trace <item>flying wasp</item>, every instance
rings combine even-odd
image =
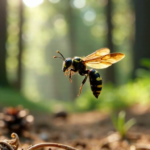
[[[66,58],[58,51],[56,52],[59,53],[61,57],[55,56],[53,57],[55,58],[59,58],[63,60],[63,65],[62,69],[66,76],[67,76],[67,72],[69,72],[69,78],[70,82],[72,82],[71,78],[73,74],[74,73],[78,72],[81,76],[85,76],[84,80],[82,82],[79,92],[78,96],[81,94],[82,88],[88,77],[89,77],[90,84],[93,94],[97,99],[100,94],[102,89],[102,78],[101,78],[99,73],[95,70],[94,69],[101,69],[106,68],[119,61],[125,57],[126,56],[122,53],[110,53],[110,50],[107,48],[102,48],[85,57],[80,57],[68,58],[64,59]],[[95,68],[93,69],[88,70],[87,67]]]

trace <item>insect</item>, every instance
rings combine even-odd
[[[79,92],[78,96],[81,94],[82,88],[86,81],[89,76],[90,85],[93,93],[93,94],[97,99],[100,94],[102,89],[102,79],[99,74],[98,71],[94,70],[95,69],[101,69],[106,68],[119,61],[125,57],[126,56],[122,53],[110,53],[110,50],[107,48],[102,48],[85,57],[80,57],[68,58],[64,59],[66,58],[58,51],[56,52],[59,53],[61,57],[55,56],[53,57],[55,58],[59,58],[63,60],[63,65],[62,69],[66,76],[67,76],[67,72],[69,71],[69,78],[70,82],[72,82],[71,78],[73,74],[74,73],[78,72],[81,76],[85,76],[85,77],[82,82]],[[87,67],[95,68],[93,69],[88,70]]]

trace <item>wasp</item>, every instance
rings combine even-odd
[[[67,76],[67,72],[69,72],[69,78],[70,82],[72,82],[71,78],[73,74],[78,72],[81,76],[85,76],[85,77],[82,82],[79,92],[78,96],[81,94],[82,88],[86,81],[89,76],[90,85],[93,93],[93,94],[97,99],[100,94],[102,89],[102,79],[98,71],[94,70],[94,69],[103,69],[108,67],[124,58],[126,56],[122,53],[110,53],[110,50],[107,48],[102,48],[85,57],[77,57],[77,56],[73,58],[65,58],[58,50],[57,53],[59,53],[61,57],[55,56],[52,58],[59,58],[63,60],[63,64],[62,69],[66,76]],[[93,68],[95,68],[93,69],[87,69],[87,66]]]

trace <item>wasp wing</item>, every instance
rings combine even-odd
[[[91,54],[90,54],[82,59],[85,60],[83,61],[94,59],[92,58],[96,58],[102,56],[103,56],[110,53],[110,50],[107,48],[104,48],[100,49],[96,51]]]
[[[99,62],[96,63],[92,62],[94,63],[90,62],[85,64],[88,65],[86,66],[96,69],[103,69],[108,67],[112,65],[112,63],[106,62],[101,63]]]
[[[109,54],[95,58],[88,60],[84,61],[85,64],[90,67],[97,69],[101,69],[106,68],[119,61],[125,57],[125,55],[121,53],[113,53]]]

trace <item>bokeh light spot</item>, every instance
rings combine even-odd
[[[85,12],[84,17],[85,20],[90,22],[95,20],[96,16],[95,12],[93,10],[89,10]]]
[[[57,3],[61,0],[48,0],[52,3]]]
[[[44,0],[23,0],[24,4],[29,7],[35,7],[43,3]]]
[[[86,4],[86,0],[73,0],[72,2],[73,6],[79,9],[84,7]]]

